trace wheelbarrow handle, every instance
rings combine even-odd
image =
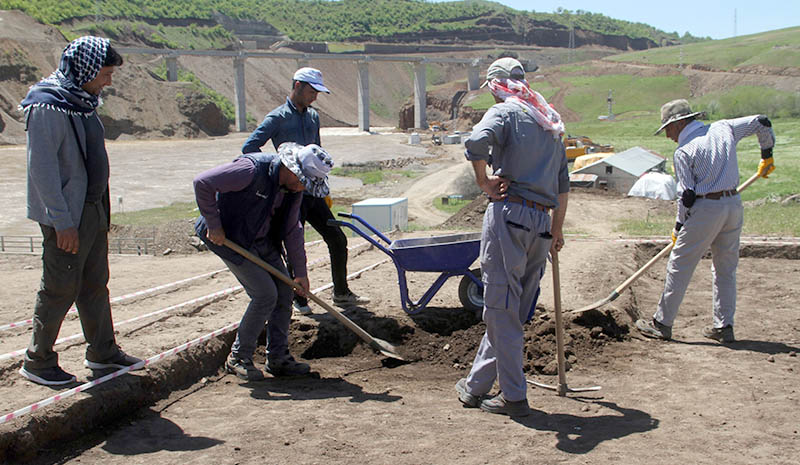
[[[351,223],[332,219],[328,219],[326,223],[330,226],[335,225],[348,228],[365,239],[367,241],[380,250],[388,255],[394,259],[394,254],[387,248],[384,245],[377,241],[372,237],[363,232],[363,231]],[[392,242],[387,238],[381,236],[389,245]]]
[[[357,220],[361,224],[383,240],[388,244],[391,244],[392,241],[381,232],[368,223],[359,216],[354,214],[350,214],[342,212],[339,212],[338,215],[344,217]]]

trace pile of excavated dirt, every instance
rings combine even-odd
[[[143,244],[146,240],[150,249],[147,254],[178,253],[194,253],[198,251],[198,244],[194,229],[194,220],[179,220],[151,226],[112,225],[109,234],[109,241],[112,245],[118,239],[137,239],[136,244]]]

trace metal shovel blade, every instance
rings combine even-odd
[[[597,301],[591,304],[576,310],[569,311],[566,313],[581,313],[592,310],[597,309],[611,302],[616,299],[620,295],[615,291],[605,298]]]
[[[308,292],[306,296],[323,308],[345,326],[370,345],[370,347],[388,357],[402,361],[406,360],[398,354],[395,347],[386,341],[373,337],[354,322],[335,309],[316,295]],[[299,288],[295,282],[279,270],[242,247],[226,238],[223,244],[257,265],[263,268],[296,291]]]

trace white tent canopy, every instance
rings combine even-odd
[[[628,196],[646,197],[656,199],[669,200],[673,200],[677,198],[677,184],[674,178],[669,174],[658,172],[648,172],[641,176],[630,189]]]

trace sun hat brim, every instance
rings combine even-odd
[[[705,112],[699,111],[701,112],[693,112],[688,114],[675,116],[671,118],[666,122],[662,124],[660,128],[653,134],[656,135],[660,134],[667,126],[675,122],[685,119],[703,114]]]

